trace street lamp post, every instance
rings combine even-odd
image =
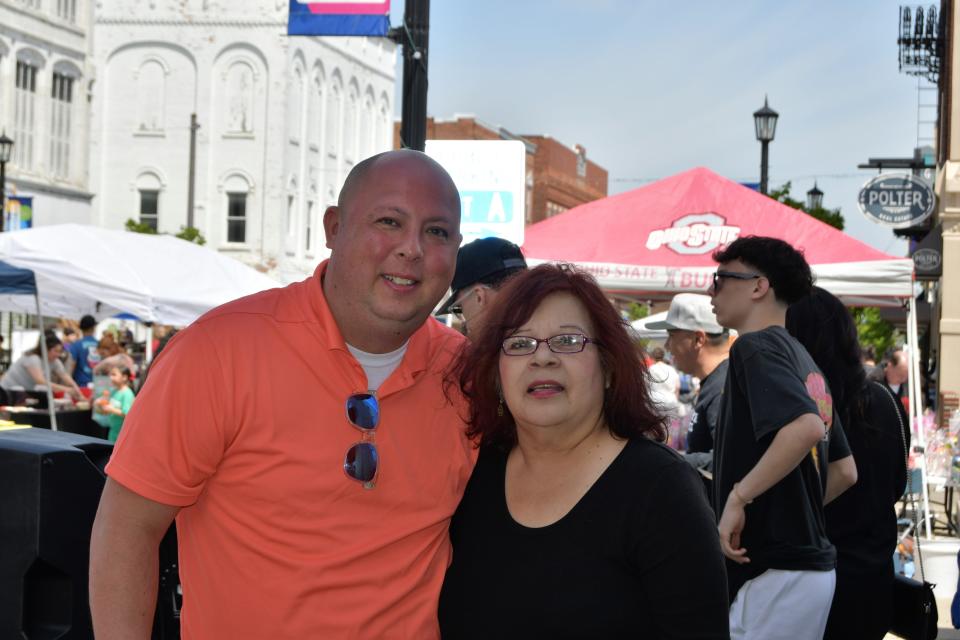
[[[761,161],[761,169],[760,192],[766,195],[768,191],[768,144],[774,139],[776,126],[778,117],[778,113],[768,106],[767,96],[765,100],[764,106],[753,114],[755,125],[756,138],[760,141],[762,146]]]
[[[808,210],[813,211],[821,208],[822,206],[824,193],[817,187],[816,180],[813,188],[807,192],[807,206]]]
[[[4,232],[5,212],[5,167],[11,156],[12,147],[14,143],[13,140],[6,136],[5,131],[0,134],[0,232]]]

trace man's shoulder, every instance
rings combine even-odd
[[[462,334],[439,321],[431,316],[426,320],[423,328],[429,341],[429,351],[434,356],[433,360],[439,359],[447,362],[457,355],[466,342],[466,338]]]
[[[271,289],[252,294],[223,304],[209,311],[198,318],[197,322],[204,323],[216,322],[228,317],[233,318],[245,315],[263,315],[270,316],[275,315],[278,305],[290,296],[292,285],[287,287]]]
[[[783,355],[785,351],[794,351],[794,347],[799,344],[782,326],[772,326],[757,331],[741,334],[733,344],[730,351],[730,359],[747,358],[757,354],[770,354]]]

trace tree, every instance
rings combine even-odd
[[[205,239],[199,231],[199,230],[193,227],[182,227],[179,232],[173,235],[178,238],[201,245],[205,244]],[[129,231],[151,235],[156,235],[157,231],[152,226],[138,222],[132,219],[126,219],[125,228]]]
[[[871,346],[877,358],[880,358],[897,344],[902,342],[902,337],[892,324],[883,319],[878,308],[874,307],[851,308],[856,327],[860,344],[864,347]]]
[[[804,202],[793,199],[790,195],[792,183],[788,181],[778,189],[772,191],[768,196],[775,200],[793,208],[800,210],[823,222],[840,230],[843,230],[845,222],[839,208],[835,209],[827,209],[823,207],[818,207],[814,209],[809,209]]]

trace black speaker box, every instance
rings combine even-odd
[[[112,450],[111,442],[81,435],[32,428],[0,431],[0,593],[0,638],[32,640],[85,640],[93,637],[89,605],[88,576],[90,534],[105,479],[103,470]]]
[[[31,428],[0,431],[0,640],[93,640],[88,583],[89,549],[92,526],[106,479],[104,470],[114,446],[108,441],[77,434]],[[182,595],[178,571],[176,526],[172,524],[159,547],[160,581],[152,636],[154,640],[178,640]]]

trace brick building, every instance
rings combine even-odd
[[[428,118],[426,138],[436,140],[519,140],[526,145],[526,224],[535,223],[584,203],[605,197],[607,193],[608,179],[607,171],[587,158],[586,151],[581,145],[575,145],[572,149],[548,136],[536,135],[517,135],[501,127],[495,127],[482,122],[472,116],[457,116],[450,120]],[[399,123],[395,123],[394,148],[400,148]]]

